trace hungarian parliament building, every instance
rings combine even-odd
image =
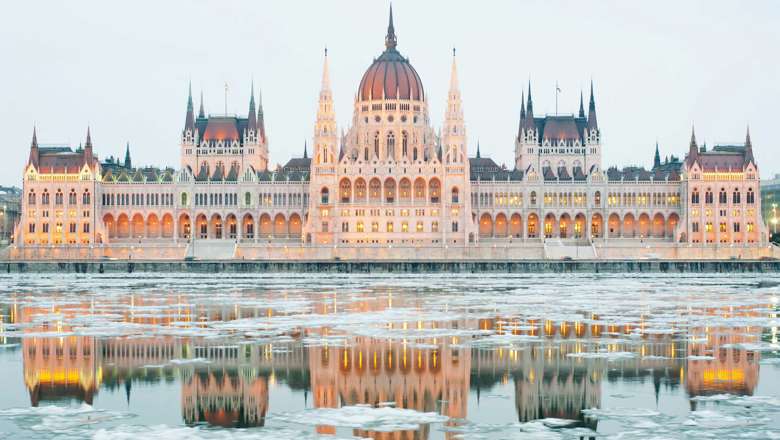
[[[82,147],[39,145],[35,130],[23,176],[22,214],[10,254],[18,258],[47,258],[53,256],[139,258],[391,258],[724,258],[759,257],[773,253],[761,214],[758,169],[748,131],[743,145],[699,145],[693,132],[684,156],[661,159],[657,145],[652,168],[602,168],[603,146],[592,83],[587,103],[582,96],[575,114],[535,115],[531,84],[523,94],[512,167],[503,166],[469,148],[454,49],[443,125],[437,130],[431,125],[427,97],[420,75],[399,50],[391,11],[383,52],[369,66],[358,85],[350,128],[338,131],[326,52],[310,150],[274,169],[270,163],[262,102],[251,95],[246,116],[206,114],[202,100],[196,113],[190,88],[180,145],[180,168],[133,167],[128,146],[125,159],[99,158],[88,129]]]

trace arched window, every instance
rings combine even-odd
[[[412,160],[416,161],[418,158],[418,151],[417,147],[414,147],[413,150],[413,158]]]
[[[375,157],[379,158],[379,132],[376,132],[374,138],[374,153]]]
[[[457,187],[453,187],[452,190],[452,203],[459,203],[459,191]]]
[[[369,150],[367,146],[364,150],[364,161],[368,161],[369,159]]]
[[[244,199],[245,197],[244,204],[247,206],[251,205],[251,193],[249,192],[245,192]]]
[[[50,194],[49,194],[47,189],[44,189],[41,200],[43,205],[49,205],[50,201]]]
[[[55,195],[55,204],[58,205],[62,205],[63,203],[63,195],[62,191],[58,189],[56,194]]]
[[[36,198],[35,193],[34,191],[30,191],[28,195],[28,205],[35,205],[36,203]]]
[[[188,198],[187,193],[183,193],[185,192],[181,193],[181,197],[180,198],[182,207],[183,206],[187,206],[188,202]]]
[[[403,133],[402,131],[402,156],[407,158],[408,154],[408,134],[405,130]]]
[[[83,194],[82,195],[82,204],[85,205],[89,205],[91,202],[91,196],[88,190],[85,190]]]
[[[536,205],[537,201],[537,195],[535,191],[532,191],[530,195],[530,201],[531,205]]]
[[[691,202],[692,204],[696,204],[700,203],[700,196],[698,191],[695,187],[691,195]]]
[[[747,194],[746,200],[748,204],[754,204],[755,202],[755,193],[754,193],[752,188],[749,188]]]
[[[706,188],[708,189],[705,192],[705,204],[712,204],[714,199],[712,190],[710,188]]]
[[[321,191],[321,203],[324,204],[328,204],[329,202],[329,191],[327,187],[323,187]]]
[[[394,158],[395,156],[395,137],[393,132],[389,132],[387,135],[387,157],[390,158]]]
[[[735,204],[740,204],[741,202],[741,194],[738,189],[735,188],[733,192],[732,203]]]
[[[719,203],[722,204],[726,204],[727,202],[727,193],[725,189],[726,188],[721,188],[719,195]]]
[[[594,195],[594,205],[596,206],[600,206],[601,204],[601,196],[600,191],[596,191]]]

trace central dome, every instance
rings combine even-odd
[[[402,56],[396,49],[397,42],[394,30],[391,6],[388,32],[385,40],[386,50],[372,64],[365,73],[360,83],[358,94],[361,101],[387,99],[416,100],[420,101],[424,100],[424,91],[420,77],[407,59]]]

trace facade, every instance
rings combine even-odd
[[[337,126],[326,51],[311,151],[271,171],[262,105],[250,97],[247,116],[205,114],[202,100],[196,117],[190,89],[181,140],[179,169],[133,168],[128,148],[124,160],[97,160],[89,132],[84,147],[39,146],[35,131],[24,173],[22,212],[11,257],[26,258],[57,255],[175,258],[358,258],[370,251],[375,258],[575,258],[685,257],[720,258],[771,255],[761,211],[760,181],[749,132],[743,145],[698,146],[693,132],[685,158],[661,161],[657,145],[653,168],[602,168],[602,132],[598,123],[594,90],[592,83],[586,112],[582,95],[577,114],[535,115],[530,82],[522,99],[513,170],[481,155],[479,145],[471,158],[454,49],[443,125],[438,131],[431,125],[426,92],[419,74],[399,50],[391,12],[383,51],[366,70],[355,97],[351,125],[340,131]]]
[[[780,201],[780,175],[775,175],[773,179],[761,181],[761,195],[762,215],[770,233],[773,237],[777,233],[778,221],[778,204]]]
[[[20,219],[21,197],[21,189],[16,187],[6,187],[0,186],[0,247],[9,244],[14,230]]]

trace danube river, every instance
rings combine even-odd
[[[275,439],[368,437],[385,439],[602,438],[780,438],[780,289],[777,275],[446,275],[352,276],[139,274],[105,275],[0,275],[0,438],[79,438],[122,439],[161,438]]]

